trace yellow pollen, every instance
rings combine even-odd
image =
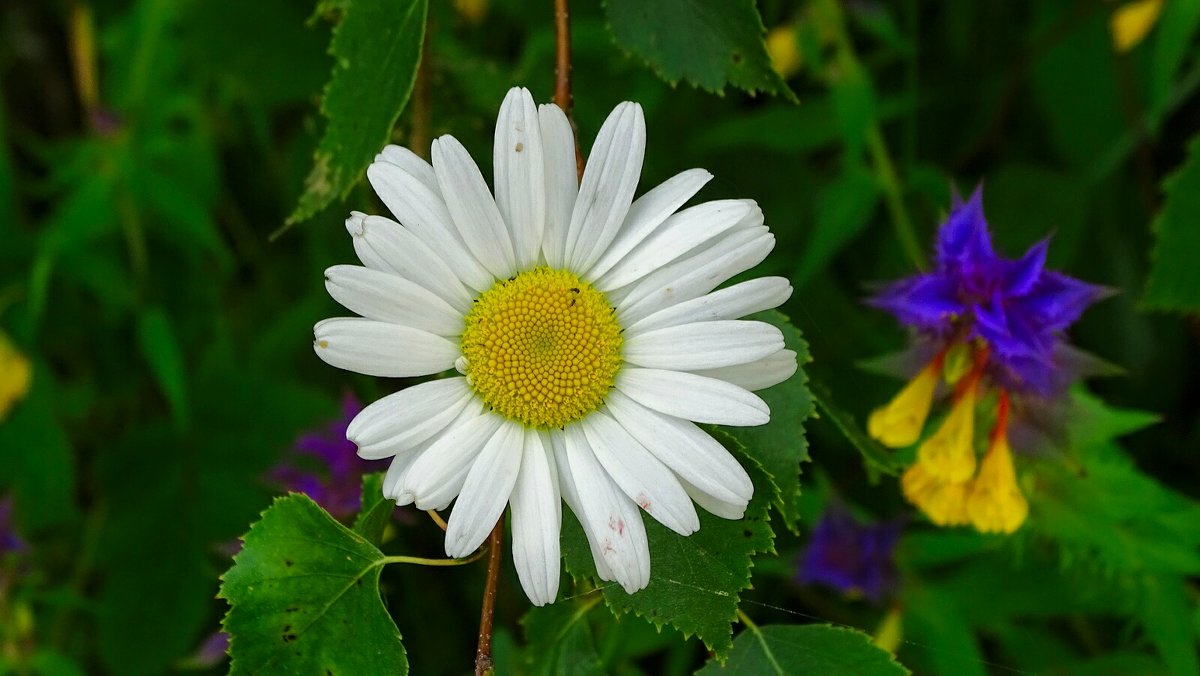
[[[466,361],[465,372],[475,390],[492,409],[529,427],[560,428],[599,408],[612,385],[621,363],[621,329],[605,296],[571,272],[538,267],[501,282],[482,294],[466,317],[461,347]]]

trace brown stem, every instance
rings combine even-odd
[[[482,607],[474,675],[479,676],[494,673],[494,667],[491,653],[492,629],[504,529],[504,518],[502,514],[488,539],[489,558]]]
[[[574,131],[574,122],[571,116],[573,104],[571,81],[571,45],[568,0],[554,0],[556,48],[555,73],[556,71],[554,102],[564,111],[571,123]],[[577,135],[575,141],[577,176],[581,180],[584,170],[584,159],[579,147]]]
[[[411,127],[408,148],[418,155],[428,160],[430,149],[430,104],[428,90],[429,66],[429,45],[432,22],[427,25],[425,38],[422,45],[421,56],[414,82],[412,97],[412,110]]]

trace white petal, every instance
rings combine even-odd
[[[715,499],[728,503],[739,504],[744,508],[753,493],[753,485],[747,473],[725,447],[692,422],[675,417],[660,414],[641,405],[618,391],[611,391],[605,401],[609,411],[628,432],[685,482],[694,486]]]
[[[794,351],[785,349],[753,362],[749,363],[704,370],[692,371],[698,375],[724,380],[750,391],[755,391],[767,388],[785,381],[798,370],[797,356]]]
[[[526,429],[520,471],[510,499],[512,518],[512,549],[514,565],[522,587],[534,605],[540,606],[554,601],[557,595],[561,571],[560,554],[561,503],[551,449],[545,446],[541,433]]]
[[[380,459],[410,450],[445,429],[464,408],[474,395],[465,378],[457,377],[420,383],[375,401],[362,410],[349,424],[346,431],[347,438],[358,446],[358,456],[367,459]]]
[[[699,529],[700,524],[692,502],[672,472],[651,454],[618,423],[603,413],[597,412],[585,418],[581,424],[596,458],[621,490],[639,506],[661,523],[681,535],[687,536]]]
[[[660,226],[672,214],[691,198],[712,178],[712,174],[703,169],[690,169],[674,176],[641,196],[633,202],[617,236],[598,262],[587,274],[588,279],[598,279],[610,270],[640,243]]]
[[[682,486],[692,500],[698,505],[713,515],[723,518],[733,520],[742,519],[749,501],[730,502],[719,499],[680,478]]]
[[[401,169],[420,180],[432,193],[440,198],[440,190],[438,186],[436,176],[432,167],[428,162],[405,147],[389,143],[375,158],[375,162],[385,162]]]
[[[741,388],[723,381],[682,372],[631,367],[622,369],[616,380],[616,388],[634,401],[664,414],[698,422],[736,426],[755,426],[769,422],[770,413],[767,404],[755,395]]]
[[[628,326],[645,317],[666,307],[693,299],[706,294],[731,277],[752,267],[763,260],[774,246],[774,238],[765,225],[754,228],[737,229],[698,253],[673,263],[649,275],[633,285],[629,292],[621,295],[617,307],[619,319],[623,325]]]
[[[409,326],[443,336],[458,336],[463,332],[463,314],[425,287],[393,274],[359,266],[339,265],[325,270],[326,288],[332,298],[351,311],[370,319]]]
[[[460,352],[458,345],[440,336],[414,328],[354,317],[326,319],[314,325],[314,350],[321,359],[332,366],[367,375],[386,377],[408,377],[432,374],[451,368]]]
[[[762,225],[762,212],[752,200],[721,200],[703,203],[672,215],[636,248],[614,266],[612,270],[594,285],[603,292],[625,286],[670,263],[716,237],[738,226]]]
[[[410,469],[402,485],[402,491],[413,495],[418,509],[443,509],[459,494],[468,471],[484,446],[504,421],[503,417],[490,413],[479,413],[478,409],[468,408],[430,448],[423,452]]]
[[[487,442],[470,468],[448,521],[445,542],[445,551],[449,557],[463,557],[477,549],[492,531],[508,503],[518,476],[522,460],[525,431],[520,424],[505,420]]]
[[[629,210],[640,174],[644,156],[646,137],[644,117],[640,105],[624,101],[616,107],[602,126],[587,162],[567,234],[566,261],[568,267],[574,270],[587,270],[592,267],[615,237]]]
[[[495,279],[470,252],[458,231],[434,180],[432,188],[420,177],[388,162],[377,162],[367,168],[368,178],[378,195],[395,217],[431,250],[437,252],[461,281],[471,288],[480,291],[490,288]],[[426,164],[431,176],[434,170]]]
[[[433,141],[432,152],[433,164],[444,199],[457,229],[471,253],[497,279],[508,278],[515,270],[515,259],[510,235],[479,168],[463,146],[454,137],[447,135]]]
[[[683,324],[654,330],[629,337],[622,349],[622,357],[629,363],[651,368],[693,371],[749,363],[784,349],[784,339],[779,329],[764,322],[740,320],[720,320]]]
[[[370,268],[393,273],[419,284],[442,298],[461,312],[469,311],[471,303],[471,295],[443,259],[410,231],[392,220],[379,216],[367,216],[358,223],[359,231],[352,232],[355,250],[365,265]]]
[[[541,131],[537,108],[529,91],[524,88],[511,88],[505,98],[498,115],[494,144],[494,168],[495,200],[500,213],[512,236],[518,269],[528,269],[537,261],[541,247],[546,215],[546,182]]]
[[[395,501],[398,506],[402,506],[413,503],[413,495],[402,491],[403,483],[408,472],[419,456],[419,453],[403,453],[393,458],[385,475],[382,488],[382,493],[385,498]]]
[[[594,543],[593,553],[599,567],[601,561],[616,582],[631,594],[645,587],[649,583],[650,566],[648,541],[638,508],[617,486],[598,462],[580,426],[571,424],[564,431],[566,468],[559,464],[560,474],[569,474],[573,480],[578,504],[573,507],[581,523]]]
[[[582,521],[582,510],[578,493],[574,480],[570,472],[570,465],[566,449],[565,433],[559,430],[552,430],[544,437],[552,450],[559,486],[563,500],[571,511]],[[615,579],[613,573],[606,564],[598,544],[592,533],[588,528],[583,528],[596,568],[598,577],[603,580],[610,581]]]
[[[568,228],[579,188],[574,135],[569,121],[563,111],[554,104],[543,104],[538,109],[543,146],[546,188],[546,217],[542,248],[543,254],[551,267],[558,269],[565,267],[566,261],[565,248]]]
[[[753,313],[777,307],[790,297],[792,289],[787,279],[782,277],[764,277],[750,280],[712,292],[700,297],[664,308],[626,327],[626,336],[633,336],[646,331],[686,323],[740,318]]]

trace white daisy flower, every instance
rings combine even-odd
[[[694,502],[720,518],[740,519],[754,490],[747,474],[725,448],[694,423],[755,426],[768,422],[769,408],[753,391],[784,381],[796,371],[796,354],[784,348],[782,333],[770,324],[738,318],[782,304],[792,291],[786,278],[758,278],[714,291],[724,281],[762,261],[775,244],[757,204],[749,199],[712,201],[678,211],[712,176],[702,169],[686,170],[634,200],[646,144],[642,107],[626,101],[615,108],[598,133],[581,182],[577,184],[573,134],[566,115],[555,105],[536,106],[527,89],[513,88],[500,107],[494,147],[494,196],[466,149],[451,135],[433,141],[431,165],[402,147],[387,146],[366,172],[371,184],[397,220],[354,212],[346,223],[363,266],[338,265],[326,270],[326,287],[333,298],[360,317],[327,319],[314,326],[317,356],[333,366],[373,376],[414,377],[456,369],[462,376],[432,380],[387,396],[362,410],[346,431],[364,459],[394,457],[382,488],[387,498],[422,509],[444,509],[454,501],[444,544],[449,557],[467,556],[481,545],[507,506],[512,507],[512,555],[523,589],[536,606],[554,601],[559,586],[561,501],[577,515],[587,534],[599,575],[632,593],[648,585],[651,561],[639,508],[684,537],[700,528]]]

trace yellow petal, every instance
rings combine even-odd
[[[32,371],[29,361],[12,345],[4,335],[0,333],[0,421],[4,420],[12,406],[28,392],[31,383]]]
[[[1110,28],[1114,50],[1121,54],[1129,51],[1143,40],[1156,23],[1161,12],[1163,0],[1136,0],[1125,4],[1116,9],[1111,18]]]
[[[803,58],[797,43],[795,30],[791,25],[774,28],[768,34],[766,40],[766,48],[772,64],[772,68],[785,80],[799,72],[803,64]]]
[[[976,463],[974,448],[974,431],[975,387],[971,385],[954,404],[950,413],[936,432],[918,448],[918,460],[932,476],[948,482],[955,483],[967,481],[975,471]]]
[[[915,377],[886,405],[875,410],[868,419],[868,434],[886,446],[893,448],[900,448],[911,445],[919,438],[930,409],[938,377],[936,362],[927,366]]]
[[[1020,527],[1028,515],[1028,503],[1017,484],[1011,451],[1005,437],[1002,433],[995,441],[981,463],[979,475],[973,483],[967,502],[967,510],[971,523],[978,531],[986,533],[1013,533]]]
[[[941,526],[950,526],[963,525],[969,522],[966,505],[970,485],[969,481],[955,482],[947,481],[930,474],[921,462],[913,464],[902,476],[902,491],[906,499],[920,509],[935,524]]]
[[[459,14],[470,23],[475,24],[479,23],[485,16],[488,10],[489,0],[454,0],[454,5]]]

